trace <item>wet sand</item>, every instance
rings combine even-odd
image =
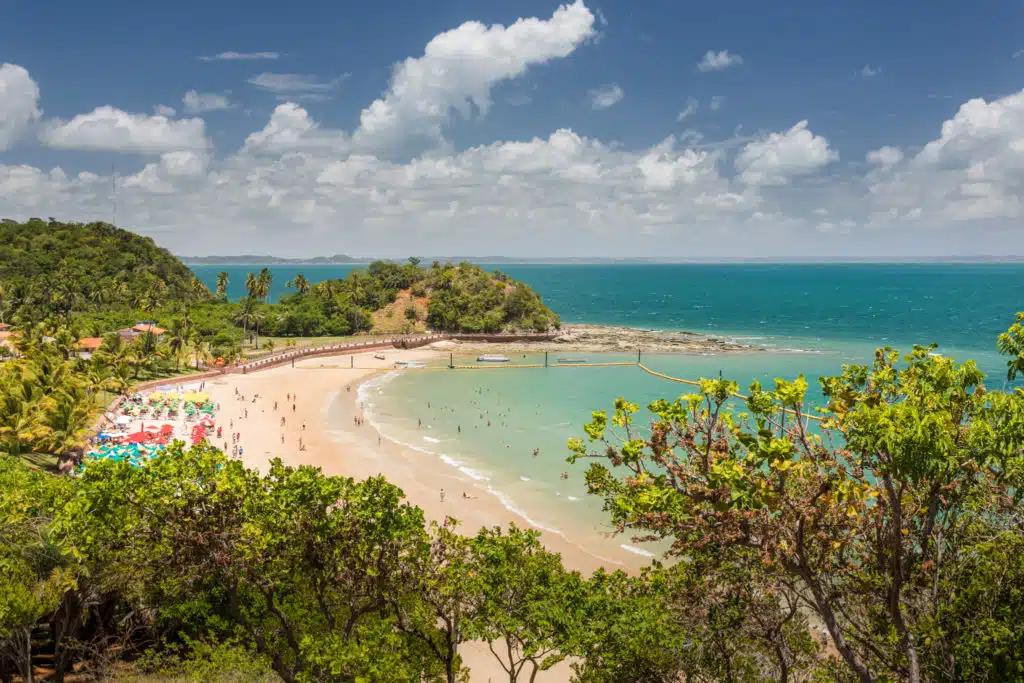
[[[507,526],[511,521],[524,528],[530,524],[504,507],[499,499],[480,490],[470,478],[434,456],[415,451],[384,438],[365,420],[358,426],[354,419],[363,415],[359,405],[359,384],[393,367],[395,360],[427,360],[439,357],[436,350],[393,350],[384,353],[386,360],[374,359],[374,351],[354,355],[354,368],[350,368],[352,354],[297,360],[294,365],[243,375],[227,375],[206,382],[206,392],[221,405],[217,421],[225,436],[211,443],[232,453],[231,433],[239,432],[243,462],[264,472],[270,459],[278,457],[288,465],[314,465],[328,474],[363,479],[381,474],[404,491],[408,500],[423,509],[428,520],[458,519],[463,534],[471,535],[484,526]],[[561,554],[566,567],[588,574],[600,567],[636,569],[650,560],[617,548],[604,539],[590,539],[601,546],[601,555],[589,552],[575,543],[589,540],[546,533],[541,538],[548,549]],[[484,643],[470,643],[460,649],[472,671],[471,681],[507,678]],[[569,680],[571,671],[566,663],[538,675],[536,680],[552,683]]]

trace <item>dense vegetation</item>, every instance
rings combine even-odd
[[[649,430],[632,422],[639,408],[620,398],[612,417],[597,411],[583,438],[570,441],[570,460],[594,458],[586,479],[621,532],[670,541],[670,566],[655,564],[637,575],[600,571],[588,577],[566,570],[531,531],[488,529],[463,537],[452,520],[433,525],[382,477],[359,482],[275,463],[263,477],[205,444],[186,451],[180,444],[143,469],[112,461],[90,464],[79,478],[60,478],[27,468],[11,454],[0,457],[0,661],[27,676],[42,650],[51,653],[57,681],[77,662],[98,677],[116,669],[118,659],[154,670],[186,671],[197,681],[227,672],[239,680],[326,681],[457,681],[462,674],[461,643],[485,640],[511,681],[525,681],[567,657],[579,683],[655,681],[1004,681],[1024,678],[1024,532],[1019,500],[1024,493],[1024,392],[986,392],[977,368],[916,349],[899,364],[891,350],[880,350],[873,366],[849,366],[821,383],[830,403],[820,411],[822,430],[809,429],[802,378],[766,390],[756,385],[734,410],[735,383],[708,379],[692,394],[652,404]],[[4,382],[41,394],[40,406],[62,392],[54,377],[86,383],[89,370],[44,343],[26,346]],[[1024,369],[1023,315],[999,341],[1012,377]],[[4,416],[3,428],[32,432]],[[39,434],[68,432],[49,423]]]
[[[209,298],[209,292],[176,257],[146,238],[104,223],[72,224],[31,219],[24,223],[0,219],[0,316],[37,321],[48,314],[66,316],[72,312],[94,312],[129,307],[145,312],[151,310],[162,301]]]
[[[247,341],[258,348],[260,335],[276,337],[344,336],[371,332],[404,333],[432,330],[456,332],[546,331],[558,326],[558,318],[529,286],[467,263],[421,266],[415,258],[406,263],[376,262],[343,278],[313,284],[300,274],[287,284],[295,290],[276,303],[269,303],[272,275],[267,268],[247,276],[245,297],[237,303],[226,299],[227,273],[221,274],[214,296],[177,258],[147,239],[104,223],[71,224],[33,219],[23,223],[0,221],[0,322],[16,322],[21,328],[44,322],[48,328],[66,327],[79,336],[101,336],[146,320],[207,345],[215,358],[237,359]]]

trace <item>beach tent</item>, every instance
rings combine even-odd
[[[116,418],[115,422],[119,425],[127,425],[132,422],[132,418],[127,415],[121,415]]]

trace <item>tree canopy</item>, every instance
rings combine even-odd
[[[34,218],[22,223],[10,220],[0,220],[0,279],[3,289],[0,305],[5,320],[20,317],[36,322],[54,314],[63,315],[85,311],[96,312],[131,308],[150,311],[166,301],[188,299],[202,300],[211,294],[177,258],[152,240],[101,222],[84,224],[42,220]]]

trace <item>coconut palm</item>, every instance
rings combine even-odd
[[[265,303],[269,297],[272,280],[272,276],[268,268],[263,267],[256,279],[256,297]]]
[[[201,301],[209,296],[209,291],[203,282],[198,277],[193,277],[189,284],[189,298],[196,301]]]
[[[42,388],[27,373],[23,371],[15,376],[9,376],[0,390],[0,443],[3,451],[11,455],[18,455],[31,449],[31,445],[44,434],[41,405],[45,397]]]
[[[248,298],[243,301],[243,305],[236,318],[236,322],[242,324],[243,328],[243,342],[246,337],[250,325],[254,324],[254,310],[252,305],[253,301],[251,298]]]
[[[250,299],[256,298],[257,282],[255,274],[250,271],[247,275],[245,284],[247,295]]]
[[[217,296],[222,299],[226,298],[226,294],[229,281],[228,273],[226,271],[222,271],[217,274],[216,289]]]
[[[210,343],[200,337],[196,336],[193,342],[192,351],[195,362],[195,367],[198,371],[201,362],[208,365],[213,359],[212,349]]]
[[[171,356],[175,357],[175,370],[177,371],[180,367],[181,358],[187,353],[187,349],[189,342],[190,331],[186,322],[181,319],[175,319],[172,324],[168,332],[167,342]]]
[[[43,432],[40,444],[45,450],[63,459],[76,452],[80,451],[92,427],[95,402],[82,387],[73,384],[51,397],[41,420]]]
[[[333,298],[337,292],[336,287],[333,282],[328,279],[317,284],[314,288],[315,293],[322,298],[327,299]]]
[[[296,288],[299,293],[304,295],[309,292],[311,287],[310,284],[303,274],[297,273],[287,284],[287,286]]]

